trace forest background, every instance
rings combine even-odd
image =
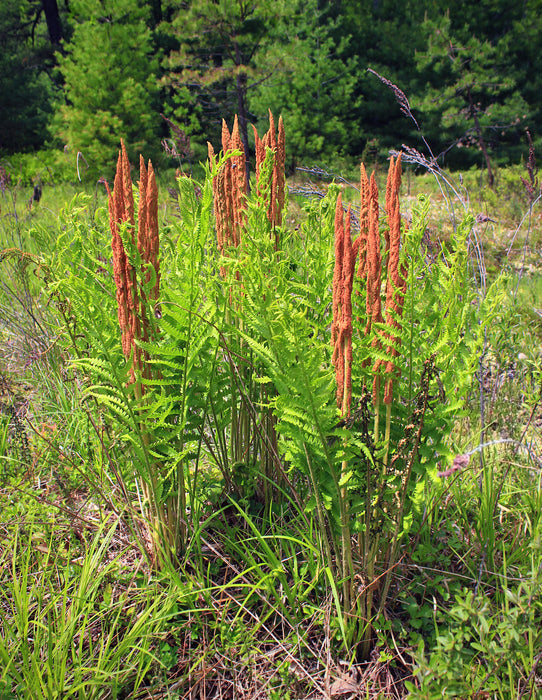
[[[172,166],[171,155],[189,165],[205,161],[207,140],[218,143],[222,117],[230,123],[237,112],[244,140],[253,137],[246,125],[264,126],[269,108],[283,116],[288,136],[287,169],[302,163],[340,167],[360,162],[373,163],[404,143],[426,152],[421,136],[422,132],[442,166],[454,168],[487,167],[490,182],[494,166],[519,162],[526,151],[525,129],[530,129],[536,148],[541,140],[536,128],[542,108],[542,2],[535,0],[511,3],[506,0],[335,0],[185,0],[12,0],[0,3],[0,155],[26,179],[36,178],[13,154],[38,151],[52,178],[73,177],[77,153],[80,177],[89,181],[109,174],[122,136],[134,155],[143,151],[159,166]],[[408,95],[415,121],[404,117],[394,95],[372,71],[384,76]],[[171,134],[165,116],[173,121],[185,135],[183,152],[168,152],[159,144]]]

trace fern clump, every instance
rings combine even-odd
[[[158,264],[158,230],[151,222],[148,188],[142,186],[126,217],[120,216],[120,179],[112,194],[112,251],[104,215],[99,212],[90,236],[73,211],[49,265],[49,287],[59,303],[67,348],[86,382],[86,397],[95,403],[110,431],[100,437],[113,465],[116,456],[123,465],[109,473],[121,500],[130,505],[134,527],[154,567],[202,563],[209,536],[234,557],[246,558],[249,539],[264,557],[273,552],[273,571],[294,600],[289,584],[302,563],[312,571],[305,599],[325,590],[334,603],[335,637],[361,657],[368,656],[375,628],[386,603],[402,544],[423,514],[424,495],[437,477],[437,466],[452,459],[448,439],[467,394],[487,324],[492,315],[497,295],[490,293],[481,301],[470,282],[468,240],[474,220],[467,215],[438,255],[429,257],[424,243],[429,202],[421,196],[408,219],[400,213],[401,158],[392,159],[382,209],[375,177],[361,170],[359,218],[351,206],[344,211],[342,196],[334,184],[321,201],[304,203],[304,221],[294,231],[285,226],[284,133],[281,120],[277,138],[273,128],[258,144],[258,182],[251,196],[242,170],[245,159],[236,132],[223,131],[225,152],[217,156],[211,148],[206,181],[197,189],[189,177],[178,178],[180,217],[160,230],[160,259]],[[135,238],[135,213],[142,231],[152,231],[152,245]],[[122,200],[133,196],[123,160]],[[252,571],[264,571],[255,553]],[[294,520],[304,535],[290,535]],[[295,558],[288,554],[295,539]]]

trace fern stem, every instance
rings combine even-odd
[[[330,564],[333,560],[330,545],[330,540],[327,533],[326,519],[324,516],[324,510],[317,485],[315,474],[307,447],[305,442],[303,442],[303,446],[306,458],[313,491],[316,504],[316,508],[320,527],[321,537],[325,551],[325,560]]]
[[[344,581],[343,587],[344,595],[344,606],[347,614],[352,612],[353,563],[352,554],[351,532],[348,519],[349,507],[348,491],[346,481],[345,481],[348,468],[348,463],[346,459],[341,463],[341,481],[342,485],[339,493],[341,517],[342,561],[342,574]],[[344,419],[348,416],[350,407],[350,388],[347,378],[349,375],[349,360],[348,345],[351,340],[344,334],[342,341],[343,346],[340,357],[344,360],[343,380],[342,414]],[[344,439],[344,447],[346,450],[347,444],[347,438]]]
[[[380,377],[377,373],[374,378],[373,389],[373,397],[375,414],[374,417],[374,443],[377,444],[379,437],[379,423],[380,401]]]
[[[383,461],[384,465],[384,468],[386,468],[388,464],[390,441],[391,427],[392,401],[386,404],[386,415],[385,436],[384,440],[385,444],[385,452]]]

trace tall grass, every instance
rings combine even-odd
[[[121,553],[111,560],[107,555],[120,523],[115,522],[99,527],[83,556],[69,546],[59,547],[57,534],[51,533],[49,539],[33,522],[13,539],[12,547],[2,550],[2,606],[0,617],[3,632],[0,642],[0,691],[2,697],[63,698],[93,698],[116,697],[129,684],[134,691],[140,687],[152,665],[156,663],[156,639],[163,632],[180,595],[154,584],[137,590],[133,581],[119,581]]]

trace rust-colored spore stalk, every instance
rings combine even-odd
[[[279,117],[278,132],[276,131],[273,113],[269,110],[269,129],[261,139],[254,126],[256,162],[256,182],[260,185],[262,167],[266,154],[266,149],[270,149],[273,153],[273,168],[268,209],[268,218],[273,227],[281,226],[285,199],[285,134],[282,116]]]
[[[364,333],[376,357],[372,367],[373,379],[373,399],[376,406],[379,400],[381,374],[385,375],[384,403],[389,406],[392,402],[394,378],[398,372],[395,360],[399,354],[401,319],[406,291],[407,275],[406,263],[401,261],[401,219],[399,205],[399,192],[401,181],[401,156],[395,161],[391,159],[386,187],[385,208],[387,219],[387,226],[384,232],[384,250],[383,254],[379,223],[379,195],[374,173],[368,178],[363,162],[360,167],[360,189],[361,197],[360,220],[360,234],[352,244],[350,229],[350,210],[344,215],[341,195],[338,196],[335,219],[335,263],[333,283],[333,316],[332,331],[333,363],[336,371],[337,393],[337,403],[345,417],[349,415],[351,400],[352,336],[352,309],[351,298],[356,260],[359,255],[356,275],[361,281],[359,294],[365,293],[365,320],[358,318],[357,323],[365,326]],[[383,267],[386,263],[385,303],[383,316]],[[362,363],[361,367],[366,367],[370,361],[368,357]]]
[[[236,116],[231,134],[224,120],[222,126],[222,150],[224,154],[235,150],[241,154],[229,158],[214,176],[212,181],[217,241],[218,250],[225,255],[227,249],[238,247],[241,243],[243,231],[246,225],[247,211],[246,201],[248,190],[245,167],[246,159]],[[281,225],[285,199],[285,135],[282,117],[280,116],[277,135],[272,113],[269,112],[270,126],[268,131],[261,140],[255,128],[256,172],[256,183],[260,182],[261,171],[267,147],[273,151],[273,170],[267,214],[275,235],[275,248],[278,248],[278,234],[275,228]],[[213,146],[208,141],[208,155],[211,168],[215,170],[217,159]],[[220,270],[225,276],[225,268]]]
[[[159,262],[158,206],[158,194],[154,171],[150,160],[146,169],[142,157],[140,157],[139,206],[137,237],[136,241],[134,205],[129,161],[124,142],[122,140],[119,154],[113,192],[112,194],[106,183],[108,193],[110,226],[112,237],[113,269],[123,352],[126,358],[133,357],[131,376],[135,382],[135,370],[142,371],[144,376],[150,377],[150,370],[147,364],[148,356],[136,345],[139,340],[149,340],[152,333],[152,325],[149,318],[148,306],[158,300],[160,279]],[[120,231],[121,226],[125,226],[129,239],[141,256],[144,265],[149,266],[143,279],[138,281],[136,269],[132,264],[124,246]],[[151,279],[151,273],[154,277],[154,284],[148,295],[145,290]]]
[[[393,359],[399,355],[397,347],[401,341],[398,335],[393,333],[393,329],[399,330],[403,310],[407,279],[407,267],[405,263],[400,264],[401,233],[401,221],[399,199],[399,192],[401,181],[401,153],[395,162],[392,156],[390,163],[386,192],[386,200],[385,204],[388,222],[389,238],[389,250],[387,272],[386,299],[385,305],[386,317],[386,324],[390,330],[388,336],[391,342],[387,350]],[[397,370],[391,358],[386,364],[385,371],[387,377],[384,395],[384,404],[390,404],[392,400],[393,388],[393,376]]]
[[[356,258],[355,249],[352,243],[351,232],[351,213],[349,205],[344,219],[341,193],[339,193],[336,206],[335,223],[335,262],[333,284],[333,312],[332,335],[333,354],[332,359],[336,371],[337,393],[337,403],[344,418],[350,415],[352,391],[352,306],[351,299]]]
[[[246,205],[247,187],[245,169],[245,158],[244,151],[238,128],[238,120],[236,115],[231,135],[224,119],[222,127],[222,144],[223,152],[234,151],[241,151],[240,155],[233,156],[227,160],[213,179],[214,206],[217,235],[217,242],[220,252],[224,253],[227,248],[239,246],[246,221]],[[212,145],[208,142],[208,153],[211,166],[214,169],[216,162],[216,156]]]

